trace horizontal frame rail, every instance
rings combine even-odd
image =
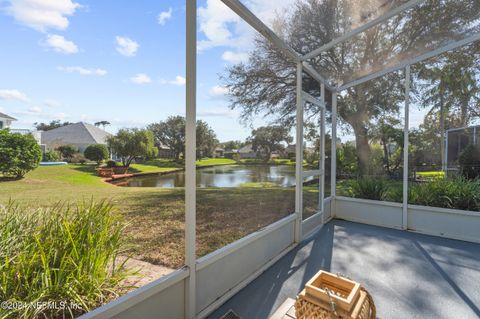
[[[324,175],[324,171],[322,170],[311,170],[307,171],[304,171],[302,175],[303,179],[304,178],[315,176],[320,176]]]
[[[322,108],[323,109],[325,109],[325,103],[317,98],[304,91],[302,93],[302,98],[306,101],[316,105]]]
[[[387,68],[377,72],[373,73],[361,78],[347,83],[337,88],[339,92],[349,88],[377,78],[381,77],[385,75],[405,68],[406,66],[415,64],[434,57],[440,55],[444,53],[467,45],[473,42],[480,40],[480,32],[461,40],[451,43],[432,51],[428,52],[416,57]]]
[[[273,43],[276,47],[280,49],[284,52],[295,62],[300,62],[300,55],[288,45],[279,37],[267,26],[253,13],[245,6],[241,2],[237,0],[222,0],[222,2],[238,15],[246,22],[261,34],[267,39]]]

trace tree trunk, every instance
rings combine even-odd
[[[368,174],[368,168],[371,157],[371,149],[369,144],[368,135],[368,131],[366,127],[361,123],[349,123],[352,125],[355,136],[356,142],[356,147],[358,159],[359,174],[363,175]]]
[[[392,175],[390,167],[390,156],[388,148],[388,141],[383,135],[381,141],[381,142],[383,145],[384,159],[383,159],[385,167],[385,169],[388,175],[390,176]]]
[[[443,171],[446,171],[445,150],[445,120],[444,91],[443,83],[441,81],[440,86],[440,91],[439,89],[440,98],[440,144],[441,162],[441,166]]]

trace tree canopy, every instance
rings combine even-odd
[[[452,1],[439,5],[438,1],[428,1],[415,8],[374,27],[339,45],[325,52],[309,62],[320,72],[329,76],[337,84],[341,84],[389,65],[400,59],[404,59],[437,46],[439,41],[459,38],[467,28],[471,28],[471,23],[480,9],[480,4],[477,0],[456,2]],[[249,122],[261,115],[272,121],[290,127],[295,124],[296,86],[296,67],[294,63],[267,40],[258,36],[255,40],[255,49],[250,53],[248,61],[240,63],[228,68],[222,79],[229,92],[231,108],[240,110],[242,121]],[[403,72],[395,72],[368,82],[350,88],[340,94],[338,100],[339,125],[355,136],[355,145],[357,153],[359,170],[365,172],[373,155],[370,143],[374,129],[382,118],[386,115],[398,118],[404,99]],[[275,22],[276,31],[298,54],[306,54],[345,33],[352,28],[350,1],[338,0],[307,0],[298,2],[289,14],[279,16]],[[308,76],[303,75],[303,89],[313,95],[319,96],[319,84]],[[459,51],[458,61],[473,55],[477,65],[480,51],[477,44]],[[478,84],[478,77],[471,76],[473,72],[461,69],[471,75],[465,77],[465,84],[474,78]],[[378,6],[378,1],[364,0],[362,6]],[[463,93],[459,96],[472,95],[466,85],[461,85]],[[315,112],[312,105],[306,104],[306,112]],[[439,66],[445,66],[448,61],[442,61]],[[418,74],[414,72],[413,76],[419,78]],[[427,78],[432,76],[424,73]],[[478,98],[476,104],[478,111]]]
[[[120,129],[116,135],[112,136],[107,139],[107,144],[111,151],[122,159],[122,163],[125,167],[129,167],[130,165],[135,159],[143,157],[152,157],[156,155],[157,151],[154,142],[154,138],[152,132],[146,129]]]
[[[280,151],[284,149],[283,143],[291,143],[293,139],[290,135],[289,128],[282,126],[265,126],[252,130],[250,140],[254,151],[258,152],[264,156],[264,159],[268,161],[271,157],[272,152],[276,151]]]
[[[32,125],[36,128],[36,130],[42,131],[46,131],[50,130],[64,126],[69,125],[74,123],[72,123],[67,121],[63,122],[60,120],[52,120],[51,122],[47,123],[39,122],[41,123],[36,122]]]
[[[164,121],[151,124],[146,128],[153,133],[157,147],[167,147],[172,150],[176,159],[179,159],[185,150],[185,128],[186,124],[184,116],[170,116]],[[215,133],[208,123],[202,120],[197,120],[196,127],[196,138],[197,158],[212,156],[215,148],[219,143]]]

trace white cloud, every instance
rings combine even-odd
[[[163,84],[170,84],[180,86],[182,86],[186,84],[186,79],[184,77],[177,75],[179,76],[176,76],[175,80],[161,80],[160,82]]]
[[[138,50],[139,46],[139,44],[135,41],[127,37],[117,36],[116,37],[116,43],[117,45],[116,50],[121,54],[128,57],[135,56]]]
[[[202,50],[218,46],[229,45],[233,43],[233,34],[229,28],[229,24],[240,22],[241,19],[230,9],[220,1],[216,0],[207,0],[205,7],[200,7],[198,10],[199,24],[200,31],[204,33],[206,40],[199,41],[197,49]]]
[[[31,107],[31,108],[27,110],[32,113],[37,113],[37,114],[42,112],[42,109],[39,107],[37,106],[33,106],[35,107]]]
[[[15,21],[41,32],[45,32],[51,28],[59,30],[65,30],[70,25],[67,16],[72,16],[81,5],[70,0],[10,0],[10,6],[6,7],[6,12],[14,17]]]
[[[73,54],[78,52],[79,51],[77,46],[74,42],[67,40],[62,36],[58,35],[47,35],[47,38],[45,42],[45,45],[51,48],[56,52],[67,54]]]
[[[227,95],[229,91],[228,88],[221,86],[217,85],[213,87],[209,90],[209,93],[211,96],[218,97]]]
[[[0,99],[7,100],[16,100],[24,102],[28,102],[30,100],[29,99],[26,95],[26,94],[18,90],[14,89],[0,89]]]
[[[249,57],[248,53],[244,52],[239,52],[225,51],[222,55],[222,59],[228,62],[235,63],[245,62],[247,61]]]
[[[131,82],[137,84],[144,84],[151,83],[152,80],[151,79],[147,74],[141,73],[131,78],[130,79]]]
[[[235,48],[250,49],[253,45],[253,39],[255,35],[255,31],[219,0],[207,0],[205,6],[199,7],[198,11],[199,21],[199,30],[206,38],[198,42],[198,50],[203,50],[220,46],[225,46]],[[288,12],[293,8],[298,0],[246,0],[244,2],[248,8],[270,27],[272,27],[272,23],[278,12],[283,13]]]
[[[59,107],[63,105],[64,104],[59,101],[51,99],[49,99],[44,101],[44,105],[48,107]]]
[[[77,73],[81,75],[90,76],[103,76],[107,74],[107,71],[103,69],[97,68],[85,68],[77,66],[69,66],[65,67],[61,66],[57,66],[57,70],[68,73]]]
[[[172,15],[172,8],[170,8],[166,11],[161,12],[158,16],[158,23],[161,25],[165,25],[168,20],[171,19]]]

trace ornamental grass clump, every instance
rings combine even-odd
[[[364,199],[377,200],[384,200],[387,196],[389,189],[389,185],[387,181],[381,178],[369,177],[360,177],[350,182],[350,190],[349,192],[351,197]]]
[[[440,180],[436,180],[431,182],[412,185],[409,191],[409,203],[419,205],[474,211],[480,211],[480,178],[472,180],[461,177],[460,178]]]
[[[0,300],[4,302],[0,310],[0,318],[71,318],[88,311],[116,297],[123,289],[121,283],[129,273],[124,266],[125,258],[118,262],[118,256],[124,252],[123,232],[125,227],[118,215],[114,214],[110,204],[101,202],[86,204],[79,206],[58,205],[48,209],[26,209],[12,203],[0,208]]]

